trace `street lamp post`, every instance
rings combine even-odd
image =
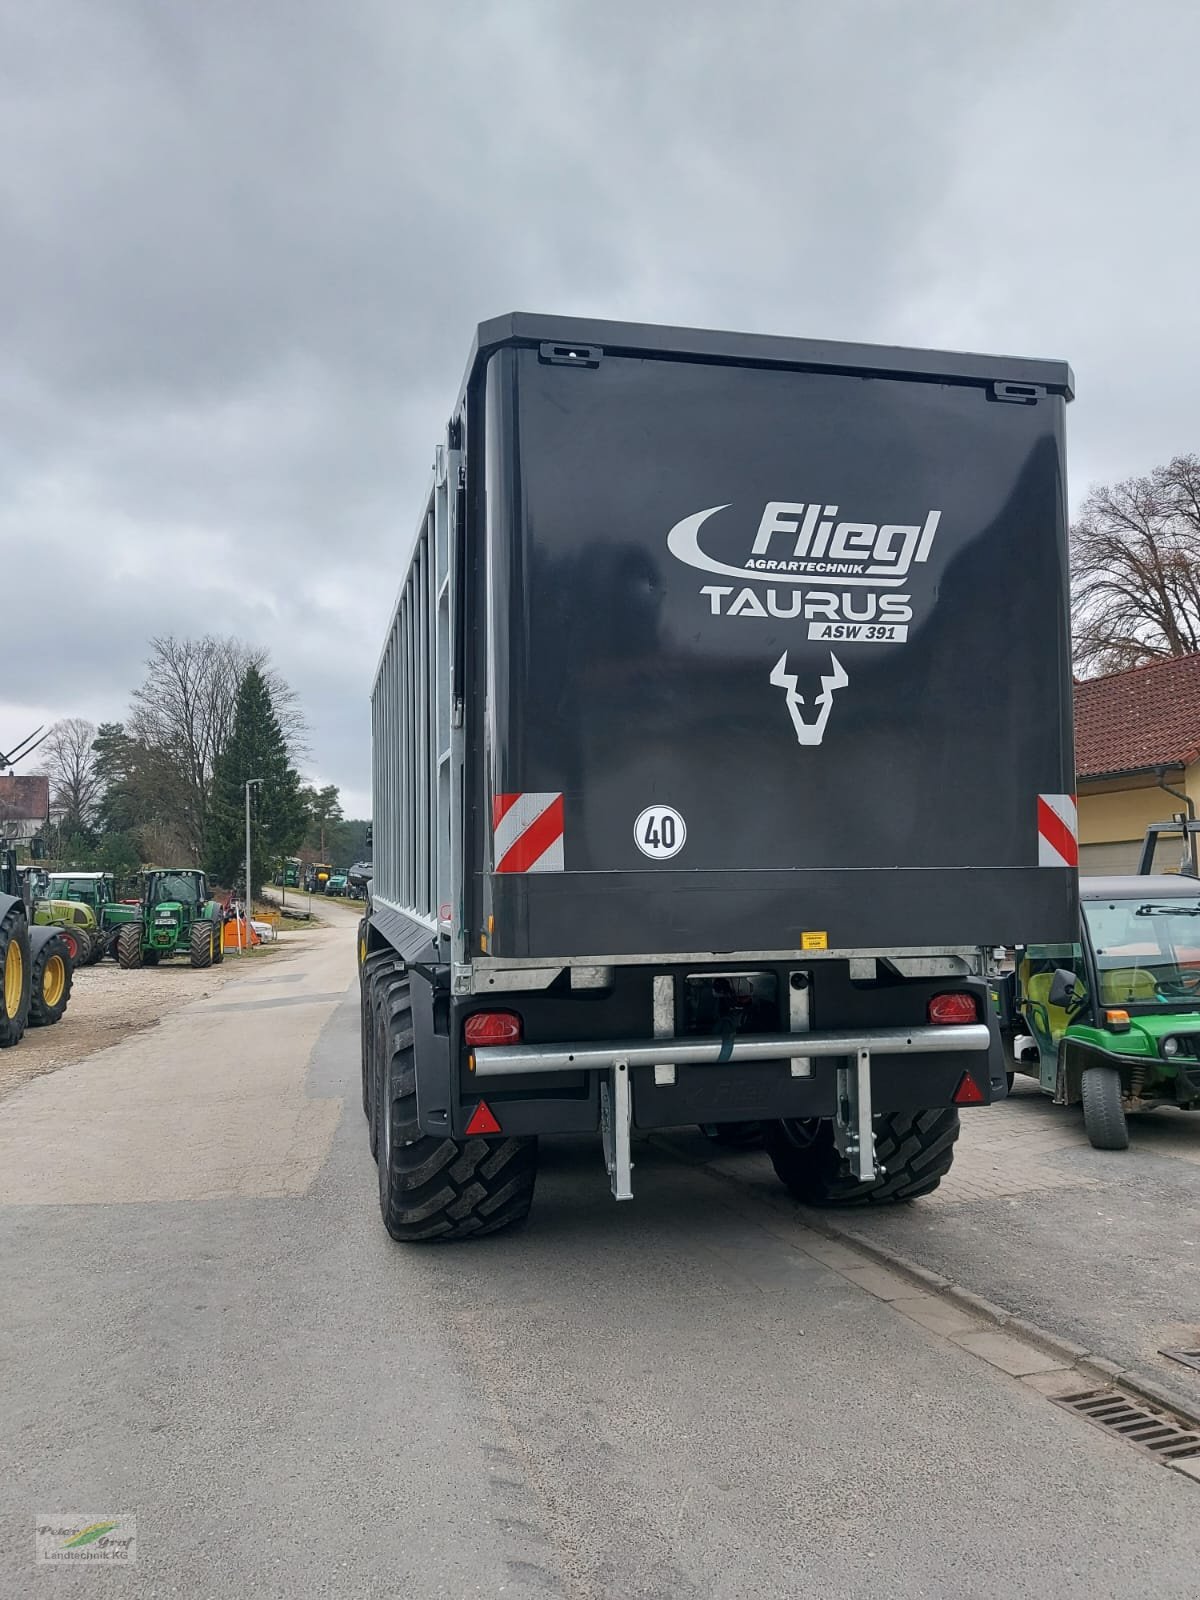
[[[247,780],[245,787],[245,929],[246,935],[244,949],[249,947],[250,918],[252,901],[251,896],[251,827],[250,794],[252,787],[261,786],[263,779]]]

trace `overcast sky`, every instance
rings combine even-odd
[[[231,632],[266,647],[304,702],[313,734],[309,777],[339,784],[353,814],[369,804],[369,682],[432,459],[478,320],[516,308],[1070,359],[1080,396],[1068,415],[1072,496],[1200,445],[1200,318],[1197,314],[1198,7],[1094,0],[686,0],[0,0],[0,587],[5,595],[0,746],[61,715],[121,718],[153,632]]]

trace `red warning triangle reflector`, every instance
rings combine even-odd
[[[953,1103],[959,1105],[976,1105],[985,1103],[985,1095],[974,1078],[968,1070],[964,1072],[953,1097]]]
[[[470,1135],[488,1135],[497,1134],[502,1131],[500,1125],[486,1102],[480,1100],[466,1127],[466,1133]]]

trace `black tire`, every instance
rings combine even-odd
[[[214,938],[213,959],[214,965],[223,963],[225,953],[224,946],[224,924],[222,919],[213,919],[213,934]]]
[[[67,945],[69,957],[74,968],[81,964],[80,957],[83,948],[78,938],[77,930],[72,927],[63,927],[58,930]]]
[[[95,966],[103,957],[105,948],[102,934],[98,930],[88,930],[89,949],[85,964],[89,966]]]
[[[851,1176],[834,1140],[831,1120],[803,1119],[764,1124],[764,1143],[777,1175],[795,1198],[814,1206],[846,1206],[899,1203],[933,1192],[953,1164],[953,1146],[959,1135],[959,1112],[953,1107],[909,1113],[886,1114],[875,1117],[876,1155],[882,1174],[871,1183],[862,1183]]]
[[[29,930],[23,902],[6,895],[0,895],[0,1048],[5,1048],[18,1043],[24,1034],[28,1021],[31,993],[31,968]]]
[[[763,1143],[763,1126],[761,1122],[750,1122],[709,1124],[699,1125],[702,1133],[713,1142],[729,1148],[738,1149],[761,1148]]]
[[[470,1138],[462,1141],[421,1134],[417,1121],[415,1064],[408,977],[395,974],[379,988],[376,1031],[377,1079],[375,1118],[377,1125],[379,1203],[384,1225],[392,1238],[401,1242],[448,1242],[488,1235],[524,1221],[532,1203],[537,1171],[537,1138]]]
[[[368,954],[359,967],[360,987],[360,1042],[362,1069],[362,1099],[364,1114],[368,1122],[371,1153],[375,1154],[377,1129],[372,1112],[374,1084],[377,1071],[375,1037],[378,990],[389,975],[403,972],[403,963],[391,948]]]
[[[193,968],[202,969],[211,967],[213,963],[215,942],[213,924],[205,918],[192,923],[189,937],[190,961]]]
[[[94,959],[94,940],[90,931],[82,927],[76,927],[72,929],[75,937],[77,948],[74,964],[76,968],[91,965]]]
[[[31,985],[29,1015],[29,1026],[50,1026],[61,1020],[69,1002],[73,978],[73,965],[67,941],[61,932],[55,930],[48,939],[38,939],[38,930],[33,930],[31,937]]]
[[[117,941],[117,959],[120,967],[124,969],[140,968],[143,964],[142,931],[140,923],[132,922],[121,925]]]
[[[1122,1100],[1122,1087],[1119,1071],[1112,1067],[1090,1067],[1082,1072],[1082,1099],[1085,1128],[1091,1145],[1097,1149],[1114,1151],[1127,1149],[1129,1145],[1129,1132]]]

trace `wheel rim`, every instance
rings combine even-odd
[[[6,1015],[10,1019],[15,1019],[20,1010],[23,992],[24,973],[23,966],[23,953],[15,936],[10,938],[5,955],[4,976],[4,998]]]
[[[66,969],[63,957],[57,954],[51,956],[47,962],[43,974],[42,990],[44,1003],[52,1008],[58,1005],[62,998],[66,982]]]

